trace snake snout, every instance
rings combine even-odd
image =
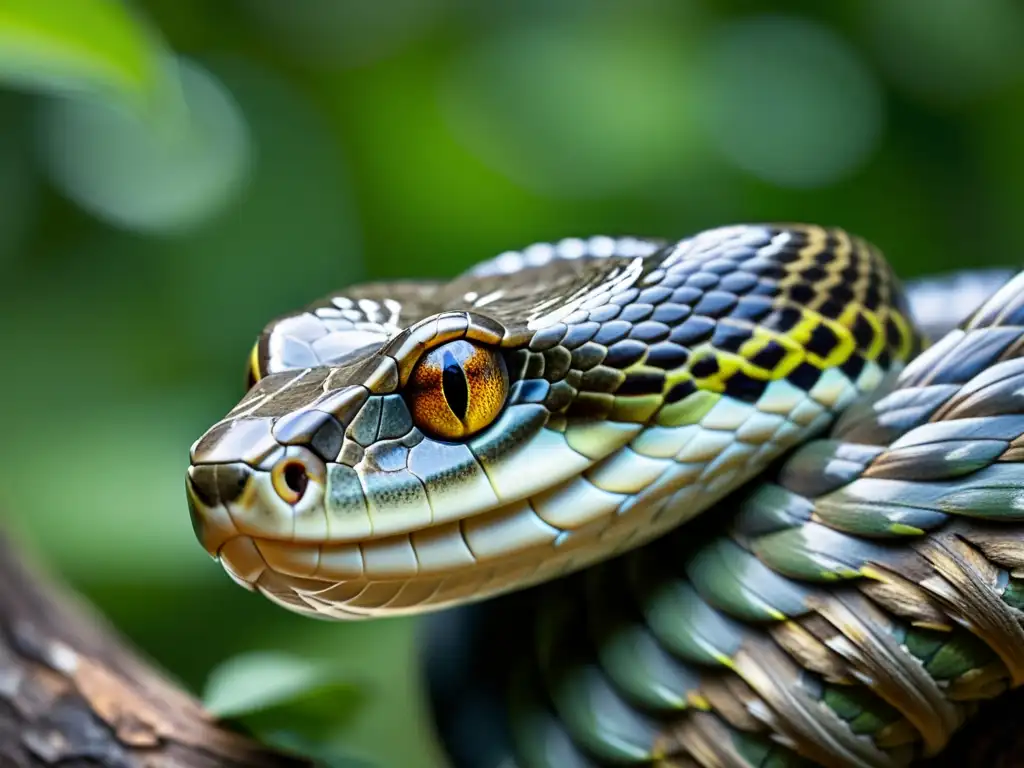
[[[234,501],[243,493],[251,475],[251,471],[243,465],[202,464],[189,467],[187,477],[190,488],[200,502],[209,507]]]
[[[251,490],[255,484],[255,471],[243,463],[193,463],[188,469],[186,475],[186,494],[193,530],[197,538],[210,554],[217,557],[221,548],[226,542],[239,536],[240,532],[232,515],[231,508],[237,509],[244,499],[253,495]]]

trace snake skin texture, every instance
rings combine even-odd
[[[253,349],[249,369],[250,389],[240,403],[193,445],[186,486],[198,539],[236,581],[291,610],[335,620],[415,613],[462,604],[552,580],[643,545],[698,515],[821,431],[920,348],[899,284],[875,247],[841,230],[796,224],[726,226],[671,244],[633,238],[569,239],[500,255],[450,282],[389,283],[351,288],[270,323]]]
[[[636,551],[532,591],[457,612],[442,632],[435,621],[430,668],[435,715],[458,768],[633,765],[757,768],[803,766],[894,767],[937,754],[980,703],[1024,682],[1024,276],[1023,272],[1002,285],[978,310],[870,396],[852,404],[826,436],[799,447],[767,481],[755,482],[697,520]]]

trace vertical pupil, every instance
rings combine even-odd
[[[296,462],[292,462],[287,465],[284,470],[284,480],[289,489],[301,496],[304,492],[308,482],[308,478],[304,466]]]
[[[462,367],[450,351],[445,349],[443,359],[442,382],[443,393],[449,406],[453,413],[460,421],[464,421],[468,410],[468,386]]]

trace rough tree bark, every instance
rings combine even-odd
[[[277,753],[217,724],[195,700],[150,666],[76,595],[58,585],[22,558],[16,544],[0,530],[0,768],[97,768],[286,768],[312,765],[308,761]]]

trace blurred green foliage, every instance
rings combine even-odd
[[[967,266],[1019,264],[1024,247],[1024,49],[1019,44],[1024,8],[1012,0],[929,0],[827,4],[787,0],[766,17],[758,3],[677,1],[473,3],[453,0],[224,0],[150,0],[129,5],[113,0],[11,0],[0,9],[0,282],[4,420],[0,505],[26,539],[157,660],[224,712],[252,710],[250,724],[278,740],[310,737],[294,727],[296,712],[341,759],[426,768],[439,764],[424,709],[411,620],[333,626],[293,616],[235,587],[193,540],[182,493],[189,444],[241,396],[243,360],[267,319],[357,279],[454,275],[476,260],[537,240],[603,232],[677,237],[723,222],[802,219],[845,226],[879,243],[904,277]]]

